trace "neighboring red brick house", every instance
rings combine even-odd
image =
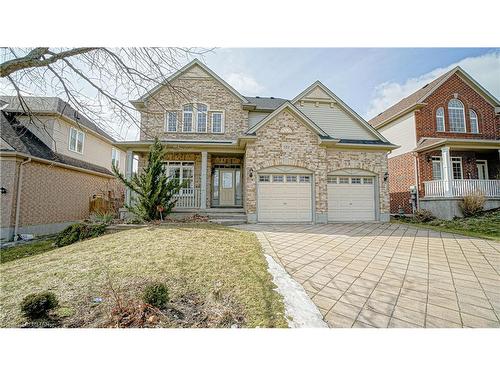
[[[463,196],[479,190],[487,197],[486,208],[500,207],[500,102],[461,68],[456,67],[402,100],[368,122],[378,130],[390,141],[401,146],[389,155],[389,184],[391,213],[397,213],[402,208],[407,214],[412,212],[410,188],[414,186],[417,192],[416,206],[432,210],[438,217],[449,218],[461,215],[457,205]]]

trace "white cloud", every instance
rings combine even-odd
[[[446,67],[438,68],[431,71],[418,77],[409,78],[402,84],[395,82],[385,82],[376,87],[373,98],[370,102],[365,118],[370,119],[383,111],[403,98],[414,92],[444,73],[459,65],[487,90],[496,97],[500,99],[500,53],[498,51],[475,57],[469,57],[461,60]]]
[[[239,92],[243,95],[252,96],[260,94],[264,88],[261,84],[260,84],[252,77],[243,73],[237,73],[233,72],[228,74],[226,78],[226,81]]]

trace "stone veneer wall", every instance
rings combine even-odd
[[[257,131],[257,139],[247,145],[245,157],[245,189],[246,193],[245,206],[249,222],[256,220],[256,184],[257,174],[260,169],[276,165],[296,166],[308,169],[313,173],[315,186],[314,186],[316,222],[327,222],[327,174],[339,169],[350,168],[358,168],[373,172],[379,175],[380,197],[380,207],[381,219],[387,220],[389,212],[389,195],[387,182],[382,179],[387,171],[387,152],[351,151],[341,151],[320,146],[320,140],[317,134],[307,126],[289,110],[285,110]],[[254,172],[250,178],[250,169]]]
[[[153,139],[156,135],[161,139],[206,139],[235,140],[247,130],[248,124],[248,111],[242,109],[242,101],[220,83],[211,77],[202,77],[185,79],[181,76],[155,94],[145,102],[145,110],[141,111],[141,125],[140,140]],[[208,105],[208,133],[187,133],[181,132],[182,124],[182,106],[188,103],[202,103]],[[210,133],[211,125],[211,111],[222,111],[224,115],[225,132],[221,134],[214,134]],[[165,114],[167,110],[177,112],[178,125],[177,132],[165,132]],[[197,124],[193,119],[193,127]]]

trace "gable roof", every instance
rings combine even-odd
[[[69,119],[78,123],[79,124],[103,137],[113,143],[117,141],[111,136],[79,112],[75,110],[72,106],[63,100],[57,97],[37,97],[23,96],[23,99],[31,112],[39,114],[57,114],[62,115]],[[6,112],[24,114],[26,111],[22,106],[17,96],[0,96],[0,101],[7,103],[7,106],[2,110]]]
[[[238,91],[231,86],[203,63],[196,58],[189,63],[170,76],[161,83],[156,86],[152,89],[147,92],[138,99],[129,101],[134,105],[142,103],[157,92],[162,88],[172,81],[193,67],[197,66],[210,75],[214,78],[224,86],[244,103],[246,104],[249,103],[246,97],[242,96]]]
[[[25,127],[17,123],[15,116],[7,114],[0,110],[1,138],[13,148],[11,149],[1,149],[0,151],[13,151],[49,161],[56,162],[70,166],[84,169],[112,176],[114,174],[106,168],[55,152]]]
[[[299,101],[306,96],[315,89],[319,88],[332,98],[338,105],[359,122],[359,124],[382,141],[391,143],[376,130],[365,120],[352,109],[337,96],[326,86],[321,82],[317,80],[302,92],[295,97],[292,101],[293,105]]]
[[[327,133],[326,133],[318,126],[311,120],[299,110],[290,102],[286,101],[274,111],[252,127],[247,130],[246,134],[251,135],[255,133],[255,132],[274,118],[280,113],[287,109],[289,110],[301,119],[314,131],[319,135],[323,137],[330,138]]]
[[[410,95],[404,98],[375,117],[368,121],[373,127],[378,128],[389,122],[391,120],[404,114],[416,106],[425,104],[424,100],[428,97],[454,74],[457,73],[470,85],[474,88],[495,106],[500,105],[500,102],[459,66],[457,66],[424,86]]]

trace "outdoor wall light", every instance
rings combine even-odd
[[[0,193],[2,194],[6,194],[7,192],[6,188],[2,187],[0,189]]]
[[[384,174],[383,180],[384,178],[384,182],[386,182],[388,180],[389,174],[390,173],[386,172]]]
[[[429,162],[431,162],[432,158],[431,155],[428,154],[426,157],[426,161]]]
[[[249,171],[249,177],[252,178],[253,176],[253,172],[254,172],[253,168],[250,168]]]

